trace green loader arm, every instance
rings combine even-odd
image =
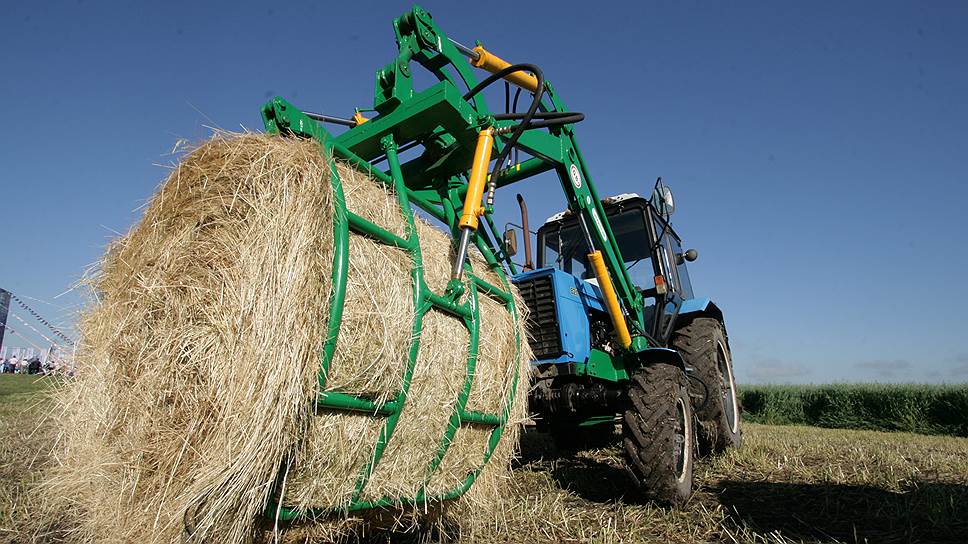
[[[387,156],[387,137],[395,151],[422,144],[424,153],[398,167],[410,195],[410,202],[448,225],[456,237],[460,234],[459,219],[464,208],[475,144],[482,129],[494,128],[494,151],[500,154],[509,143],[516,119],[504,119],[490,111],[481,93],[467,98],[465,89],[474,89],[480,82],[470,61],[484,54],[503,62],[480,46],[471,49],[449,39],[426,11],[417,6],[392,22],[400,54],[376,74],[373,108],[378,115],[334,137],[319,122],[279,97],[262,107],[266,130],[319,139],[355,157],[369,167]],[[570,211],[579,217],[591,247],[599,251],[616,299],[614,320],[628,321],[633,334],[625,348],[634,353],[648,348],[642,295],[634,287],[571,124],[525,129],[514,144],[533,157],[496,172],[495,188],[508,186],[549,170],[556,171]],[[493,223],[489,206],[481,209],[487,229],[474,232],[474,244],[490,248],[511,271],[516,272],[513,262],[497,241],[501,239]],[[568,112],[551,85],[545,82],[539,112]],[[418,64],[438,78],[439,83],[418,92],[413,85],[413,62]]]

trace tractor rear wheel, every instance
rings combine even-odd
[[[647,498],[666,504],[677,505],[684,503],[691,496],[693,479],[694,421],[685,375],[679,367],[666,364],[654,364],[643,368],[633,374],[628,393],[628,405],[623,415],[623,446],[629,472]]]
[[[722,324],[718,320],[710,318],[696,318],[676,331],[672,343],[688,366],[695,369],[696,377],[705,385],[706,391],[695,391],[699,397],[705,397],[706,401],[697,407],[699,449],[701,454],[720,453],[730,448],[739,448],[742,443],[741,420],[740,408],[730,352]]]

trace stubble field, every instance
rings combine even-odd
[[[747,423],[744,429],[744,447],[725,455],[701,460],[696,468],[697,491],[687,506],[674,511],[638,501],[623,472],[618,446],[566,455],[556,450],[546,435],[526,432],[509,495],[501,507],[478,516],[460,529],[460,541],[476,542],[968,542],[968,438]],[[61,542],[71,526],[55,514],[45,513],[28,490],[39,478],[45,466],[53,461],[45,453],[52,438],[44,425],[46,384],[31,377],[0,375],[0,543]],[[435,531],[419,534],[369,533],[367,541],[456,541],[456,532]]]

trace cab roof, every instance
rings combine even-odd
[[[603,201],[603,205],[610,205],[633,199],[644,199],[638,193],[623,193],[622,194],[606,197]],[[553,215],[546,219],[543,224],[546,224],[562,220],[570,214],[570,210],[564,210]]]

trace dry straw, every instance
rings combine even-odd
[[[151,201],[141,222],[109,248],[94,286],[98,300],[83,317],[78,379],[60,392],[59,436],[45,493],[54,507],[74,517],[74,540],[92,542],[248,542],[270,538],[282,540],[333,538],[373,521],[372,516],[334,516],[295,528],[260,521],[274,487],[288,505],[339,508],[349,500],[362,466],[370,460],[383,418],[314,409],[321,346],[326,336],[333,250],[332,197],[329,166],[316,143],[254,134],[218,134],[185,156]],[[399,388],[411,341],[414,315],[409,255],[355,235],[350,238],[348,286],[342,326],[326,389],[387,399]],[[424,317],[420,348],[407,405],[396,432],[363,494],[364,498],[411,497],[420,489],[464,379],[468,345],[467,329],[453,316],[433,311]],[[521,320],[517,331],[503,305],[481,294],[481,349],[469,409],[500,413],[515,371],[522,372],[512,420],[524,419],[528,351]],[[349,209],[402,236],[407,225],[393,195],[366,175],[338,163]],[[462,426],[428,490],[451,489],[483,461],[488,430]],[[483,508],[502,492],[517,439],[517,425],[509,425],[498,451],[462,502]],[[440,293],[447,281],[452,242],[445,233],[418,219],[417,227],[428,285]],[[420,523],[428,512],[448,518],[446,505],[413,505],[406,516],[390,513],[394,523]],[[479,255],[472,256],[473,269],[494,284],[502,284]]]

